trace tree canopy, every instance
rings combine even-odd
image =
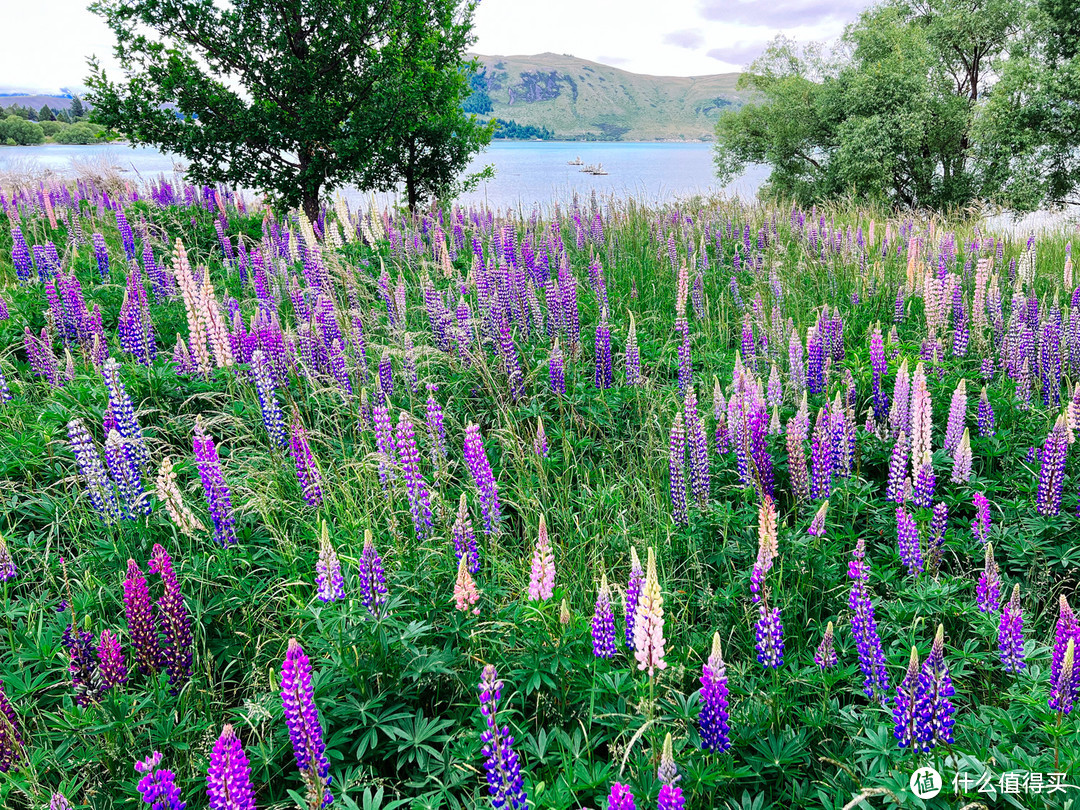
[[[1077,60],[1074,4],[1058,0],[890,0],[866,10],[831,51],[778,38],[739,80],[742,87],[757,92],[753,102],[722,114],[717,126],[716,166],[722,178],[730,178],[748,162],[767,163],[773,168],[765,192],[809,203],[846,193],[869,202],[943,209],[987,199],[1025,210],[1064,201],[1080,180],[1080,64]]]
[[[123,68],[123,81],[112,81],[98,62],[91,60],[90,97],[98,123],[123,132],[135,143],[151,144],[186,157],[192,179],[201,182],[225,182],[264,190],[285,206],[299,205],[313,218],[325,193],[346,183],[381,191],[405,183],[410,205],[447,190],[470,158],[490,139],[490,128],[460,109],[468,91],[466,48],[472,43],[473,0],[241,0],[224,6],[205,0],[99,0],[91,8],[106,20],[116,37],[115,54]]]

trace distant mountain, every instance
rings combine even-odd
[[[474,93],[465,107],[484,116],[552,132],[556,138],[608,140],[712,140],[716,121],[722,109],[743,103],[747,94],[735,89],[739,73],[691,77],[668,77],[637,74],[575,57],[548,53],[528,56],[476,56],[483,68],[471,79]]]
[[[17,93],[0,93],[0,107],[7,107],[13,105],[19,105],[37,110],[44,106],[57,110],[65,110],[70,107],[72,100],[72,95],[35,94]]]

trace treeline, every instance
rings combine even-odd
[[[498,139],[529,140],[555,140],[556,136],[553,130],[544,126],[538,127],[531,125],[520,124],[516,121],[493,118],[497,125],[493,138]]]
[[[35,145],[47,142],[77,145],[91,144],[113,137],[101,126],[89,120],[89,111],[77,97],[73,97],[70,107],[66,110],[42,106],[39,111],[28,106],[13,104],[0,108],[0,145]]]

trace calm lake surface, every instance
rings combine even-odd
[[[530,210],[534,204],[570,200],[575,192],[586,197],[594,191],[599,195],[634,196],[644,201],[663,201],[695,194],[723,192],[733,196],[752,197],[769,172],[766,166],[750,166],[744,175],[725,188],[716,181],[712,161],[712,144],[704,143],[504,142],[494,142],[470,164],[469,171],[478,171],[489,164],[495,168],[495,177],[460,199],[464,202],[484,203],[498,209],[521,207]],[[183,160],[152,148],[121,145],[72,146],[49,144],[31,147],[0,147],[0,172],[31,166],[47,169],[62,175],[73,173],[78,163],[114,163],[134,179],[148,180],[162,173],[171,174],[183,165]],[[567,162],[580,158],[586,164],[602,164],[608,175],[594,176]],[[358,191],[344,193],[351,201],[360,197]]]

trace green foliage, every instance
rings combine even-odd
[[[445,191],[473,154],[490,138],[490,130],[462,112],[460,103],[469,93],[463,66],[472,35],[473,0],[402,0],[390,3],[341,0],[256,0],[237,8],[190,0],[164,4],[151,0],[96,2],[92,8],[107,21],[117,40],[115,52],[125,78],[114,82],[96,62],[89,81],[96,122],[125,132],[134,143],[149,143],[187,158],[190,176],[201,182],[225,182],[265,190],[286,206],[301,205],[311,219],[326,192],[346,184],[384,191],[404,182],[410,205]]]
[[[81,121],[77,123],[62,127],[54,136],[54,141],[63,144],[79,144],[84,145],[101,141],[104,135],[104,130],[101,126],[85,121]]]
[[[0,140],[11,140],[18,145],[36,145],[44,142],[45,134],[40,124],[17,116],[11,116],[0,121]]]
[[[497,125],[493,137],[497,139],[513,139],[528,140],[532,139],[549,140],[554,139],[554,133],[546,127],[538,127],[520,124],[512,120],[508,121],[496,118],[491,120]]]

